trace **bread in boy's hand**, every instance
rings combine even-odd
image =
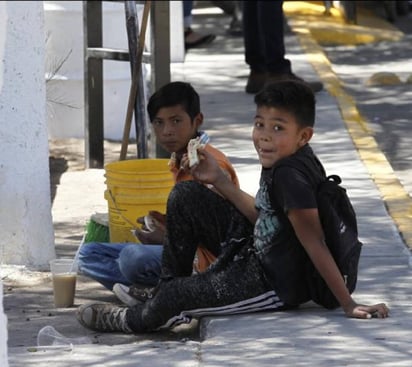
[[[197,153],[198,148],[203,148],[206,144],[208,140],[208,138],[206,142],[202,141],[199,137],[192,139],[191,139],[188,144],[187,148],[188,154],[189,163],[189,167],[193,167],[195,165],[199,163],[199,159],[198,152]]]

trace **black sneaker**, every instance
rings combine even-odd
[[[253,94],[255,94],[259,92],[264,86],[267,80],[267,73],[263,72],[259,72],[252,70],[251,70],[249,75],[245,89],[246,93]]]
[[[96,303],[83,304],[77,309],[76,316],[81,325],[92,330],[106,332],[116,332],[131,333],[133,332],[127,324],[126,319],[126,314],[127,308],[123,307],[114,306],[110,304]]]
[[[113,291],[118,298],[122,302],[130,307],[132,307],[138,304],[142,304],[153,297],[154,293],[154,288],[144,287],[145,286],[135,285],[127,286],[123,284],[117,283],[113,286]]]

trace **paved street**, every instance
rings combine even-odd
[[[328,58],[333,65],[333,69],[344,84],[344,88],[353,96],[362,115],[366,118],[381,149],[392,166],[396,174],[410,194],[412,194],[412,145],[411,122],[412,109],[411,105],[412,97],[412,83],[405,83],[412,74],[412,12],[407,16],[398,17],[393,24],[406,34],[400,42],[382,41],[378,45],[374,43],[354,46],[340,45],[324,45],[324,49]],[[379,72],[388,72],[395,73],[403,83],[395,85],[386,85],[369,87],[365,84],[372,74]]]

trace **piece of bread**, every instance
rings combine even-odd
[[[189,167],[193,167],[195,165],[199,163],[199,159],[197,151],[200,145],[200,141],[198,137],[190,140],[187,147],[189,163]]]
[[[188,151],[189,167],[193,167],[195,165],[199,163],[199,159],[197,149],[205,146],[208,140],[204,143],[198,136],[197,138],[191,139],[188,144],[187,151]]]

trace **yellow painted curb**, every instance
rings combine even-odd
[[[335,97],[341,112],[344,121],[360,157],[364,163],[381,194],[382,198],[389,213],[396,225],[407,246],[412,250],[412,199],[401,184],[385,156],[379,148],[366,119],[360,114],[356,106],[356,102],[349,94],[345,92],[339,79],[333,70],[331,65],[322,48],[313,36],[310,27],[312,23],[302,21],[302,13],[297,16],[289,12],[287,18],[290,26],[297,36],[303,48],[315,70],[319,75],[329,93]]]
[[[325,8],[322,1],[285,1],[283,7],[285,15],[293,18],[296,25],[300,27],[304,27],[308,29],[314,39],[321,44],[332,44],[355,45],[376,42],[385,40],[390,41],[399,41],[405,34],[387,22],[375,16],[364,8],[357,7],[357,24],[347,24],[339,10],[332,8],[329,16],[325,14]]]

